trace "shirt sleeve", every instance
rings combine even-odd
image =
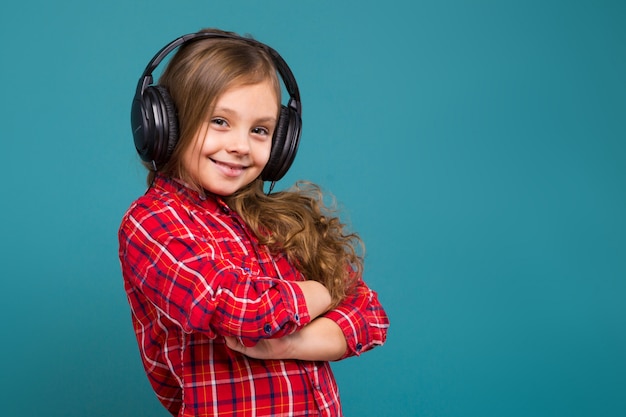
[[[204,233],[195,233],[192,225],[182,220],[181,213],[167,207],[158,213],[152,208],[137,206],[125,216],[119,231],[121,264],[127,284],[142,293],[146,300],[187,332],[197,331],[202,332],[213,338],[218,335],[238,337],[245,344],[251,346],[263,338],[284,336],[297,330],[308,323],[310,319],[303,294],[299,286],[292,282],[275,277],[254,274],[231,258],[239,256],[224,250],[216,239],[209,239]]]
[[[377,293],[369,288],[362,279],[359,279],[355,289],[339,306],[323,315],[338,324],[345,336],[347,343],[347,350],[342,359],[352,356],[357,356],[375,347],[385,343],[389,324],[389,319],[378,299]]]

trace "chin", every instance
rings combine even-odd
[[[229,196],[235,193],[242,188],[244,187],[242,186],[228,186],[218,187],[212,186],[214,187],[206,187],[205,189],[211,193],[217,195],[222,196],[224,197]]]
[[[247,178],[240,178],[236,181],[224,181],[220,179],[212,181],[206,181],[202,184],[204,189],[209,192],[216,195],[223,196],[229,196],[247,187],[252,183],[253,183],[258,176],[257,177]]]

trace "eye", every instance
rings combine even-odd
[[[228,127],[228,123],[225,119],[218,117],[216,117],[211,119],[211,124],[212,124],[219,127]]]
[[[256,127],[252,129],[252,132],[253,134],[265,136],[270,134],[270,130],[264,127]]]

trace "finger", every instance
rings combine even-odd
[[[225,337],[225,341],[227,346],[231,349],[240,352],[246,348],[234,337]]]

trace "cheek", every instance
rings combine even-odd
[[[271,151],[272,141],[270,140],[261,144],[260,145],[257,152],[257,159],[260,164],[265,165],[266,165],[269,159]]]

